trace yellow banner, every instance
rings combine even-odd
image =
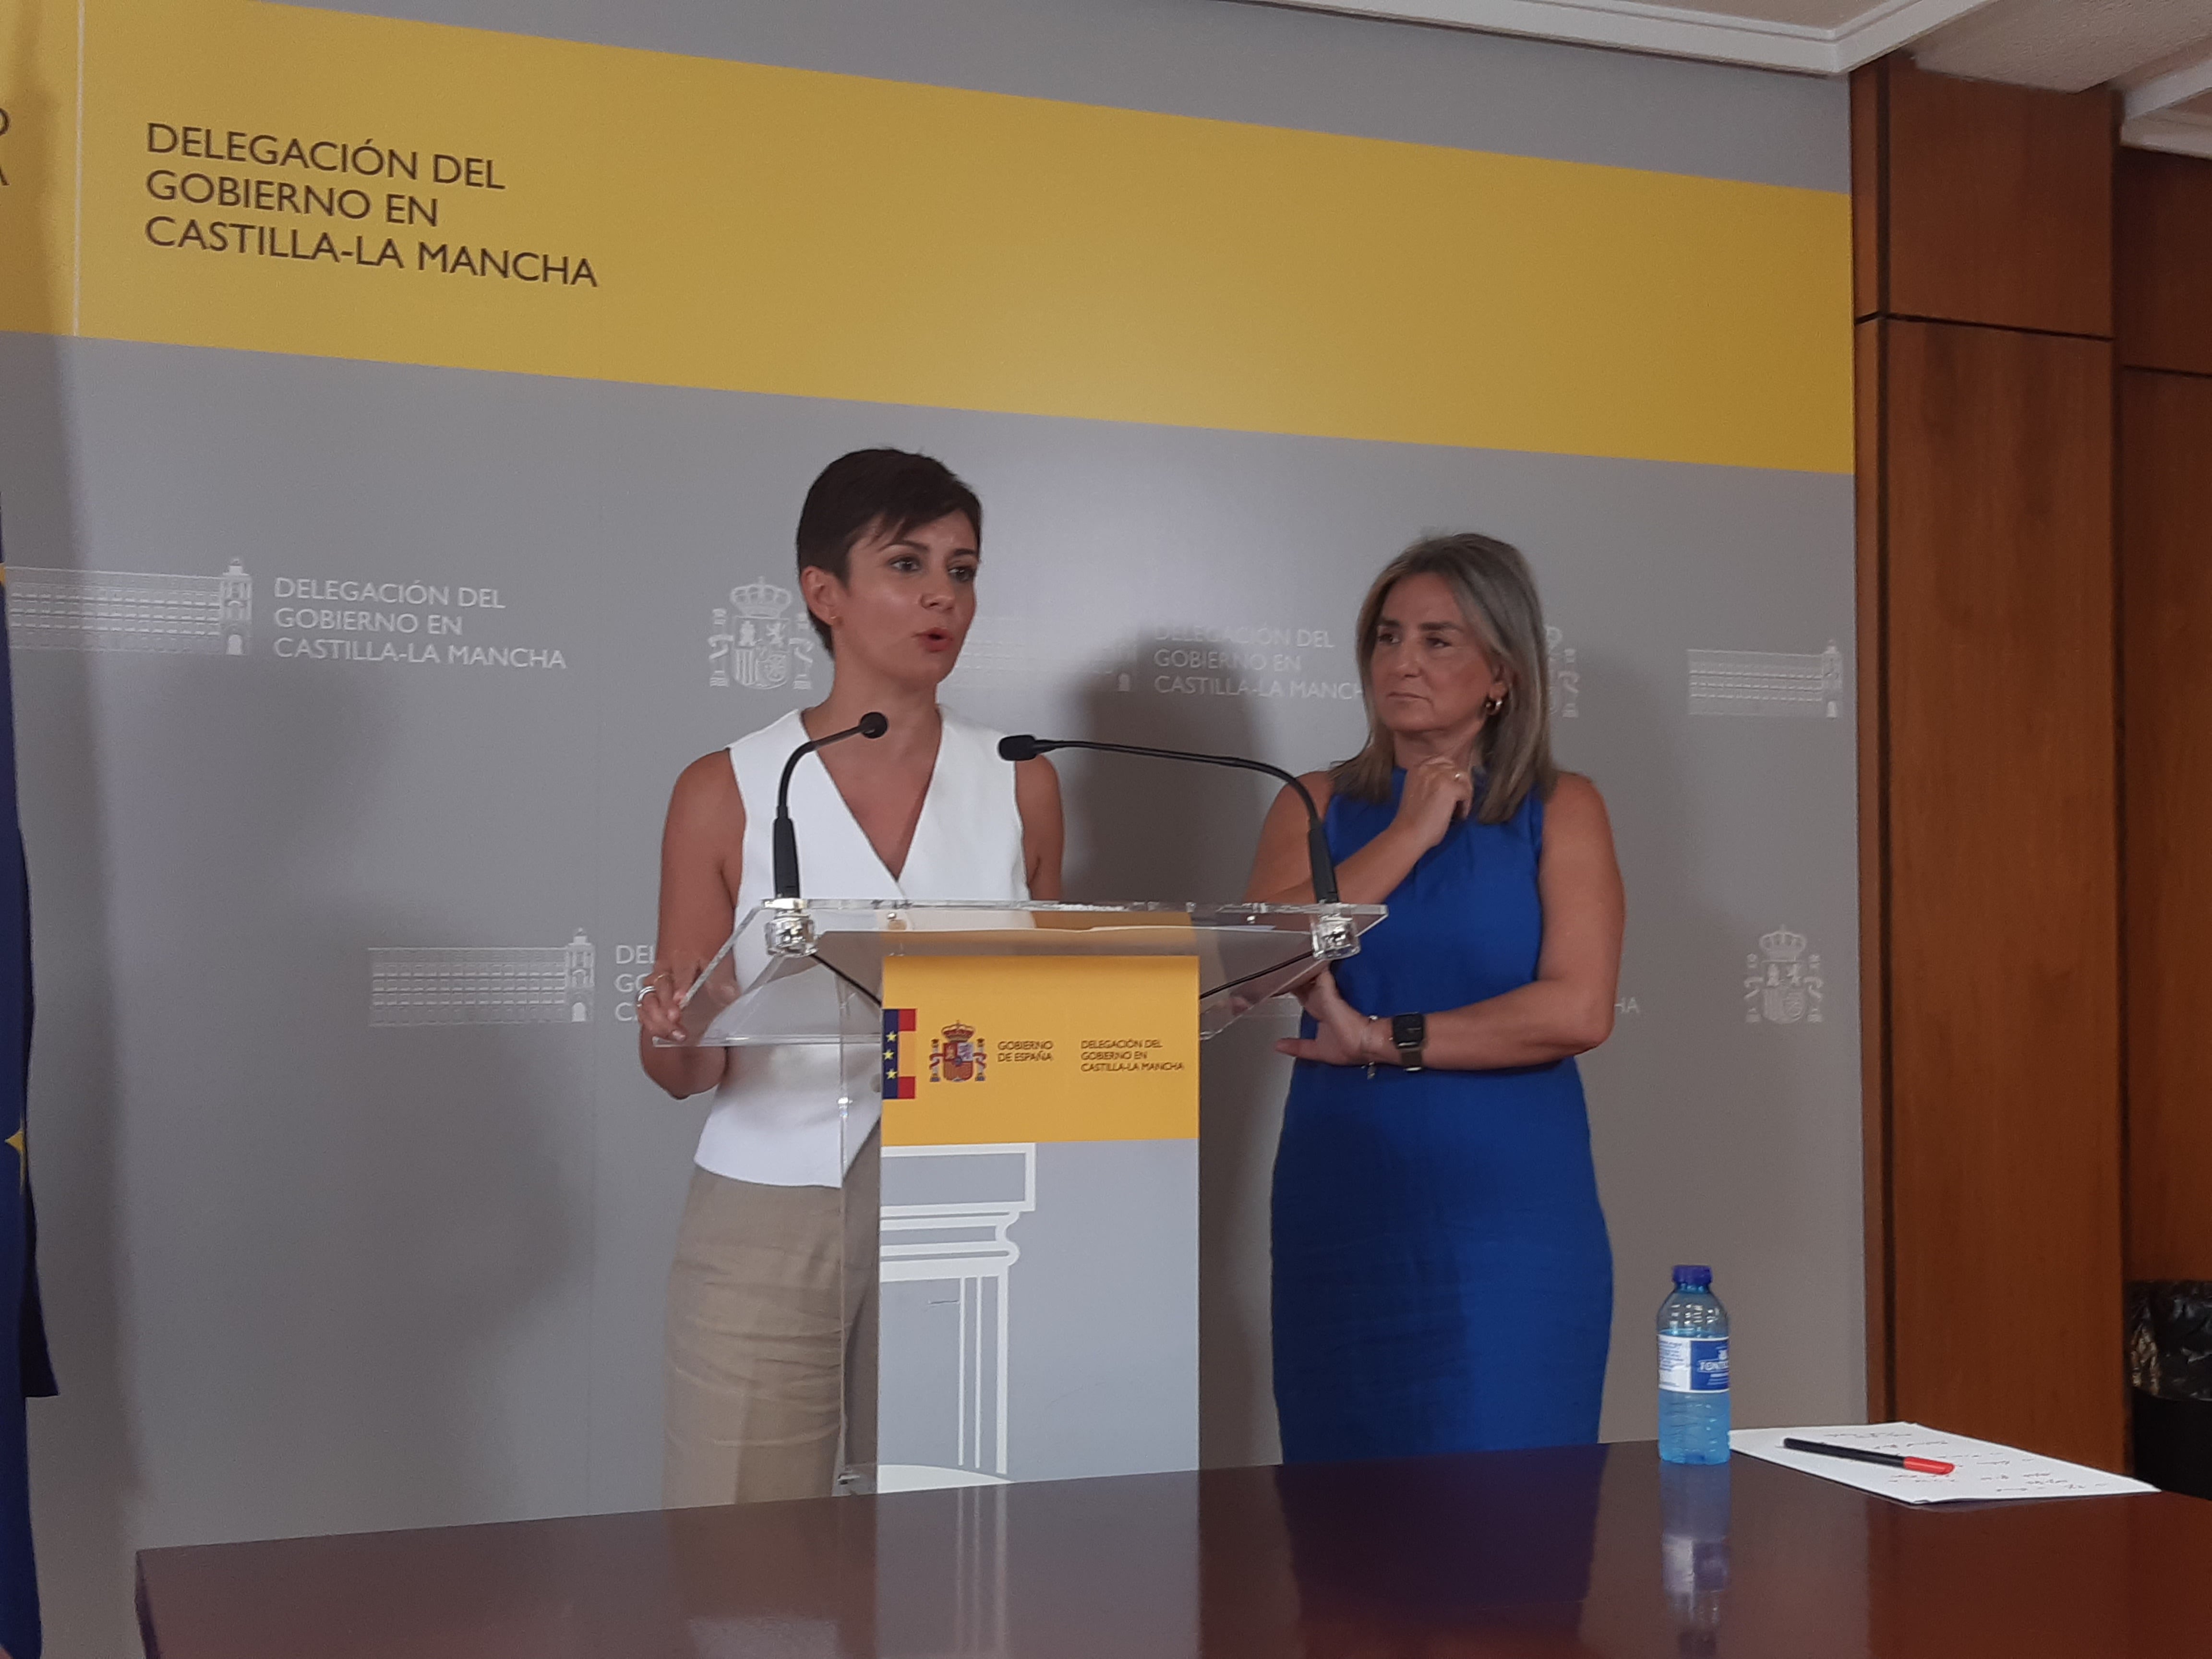
[[[884,962],[884,1146],[1190,1139],[1199,1132],[1198,965],[1192,957],[891,957]]]
[[[1838,472],[1852,464],[1848,201],[1844,196],[749,65],[231,0],[12,0],[2,50],[0,326],[185,344],[1056,416]]]

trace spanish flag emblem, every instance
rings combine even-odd
[[[901,1035],[916,1030],[916,1010],[885,1007],[883,1011],[883,1098],[887,1101],[913,1099],[915,1096],[916,1078],[905,1073],[902,1066]]]

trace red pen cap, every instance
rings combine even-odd
[[[1950,1462],[1908,1455],[1903,1458],[1903,1467],[1909,1471],[1931,1474],[1948,1474],[1954,1472],[1955,1465]]]

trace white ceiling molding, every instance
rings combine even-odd
[[[2120,131],[2122,143],[2130,147],[2212,158],[2212,118],[2177,112],[2148,115],[2124,122]]]
[[[1919,40],[1912,52],[1920,67],[1934,72],[2070,93],[2117,82],[2124,88],[2202,58],[2212,36],[2212,0],[1998,0],[1996,3]]]
[[[1827,27],[1627,0],[1261,0],[1264,3],[1511,34],[1814,74],[1840,75],[1990,3],[1992,0],[1887,0],[1839,25]]]
[[[2201,56],[2129,88],[2124,94],[2124,119],[2132,122],[2168,111],[2212,91],[2212,46]]]

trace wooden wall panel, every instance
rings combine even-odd
[[[1883,79],[1887,127],[1883,155],[1887,313],[2100,337],[2112,333],[2112,98],[2101,89],[2067,94],[1930,75],[1899,55],[1873,66]]]
[[[2128,1270],[2134,1279],[2212,1279],[2212,379],[2130,370],[2121,376],[2120,525],[2124,623],[2128,986],[2129,1173]],[[2212,277],[2212,248],[2199,269]]]
[[[1887,794],[1885,630],[1876,623],[1883,611],[1882,330],[1878,320],[1858,323],[1855,329],[1856,598],[1859,903],[1861,939],[1863,1231],[1866,1268],[1865,1316],[1868,1409],[1872,1420],[1890,1420],[1893,1393],[1890,1342],[1887,988]]]
[[[2212,159],[2130,149],[2121,151],[2117,170],[2116,216],[2118,333],[2122,364],[2212,374]]]
[[[1891,320],[1883,339],[1883,608],[1887,688],[1887,974],[1893,1408],[1901,1416],[2106,1467],[2123,1462],[2119,1085],[2113,629],[2112,351],[2108,343]]]

